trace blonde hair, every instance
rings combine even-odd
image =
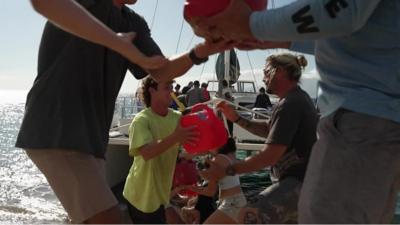
[[[302,72],[307,65],[308,63],[304,55],[296,55],[288,53],[283,53],[281,54],[277,54],[267,57],[266,62],[268,64],[269,64],[274,67],[280,67],[286,70],[287,73],[290,79],[298,81],[300,79]]]

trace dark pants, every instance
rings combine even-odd
[[[165,209],[163,205],[160,206],[155,212],[149,213],[145,213],[136,208],[130,204],[128,202],[128,211],[132,221],[135,224],[166,224],[166,220]]]

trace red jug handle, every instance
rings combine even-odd
[[[208,111],[212,110],[205,104],[199,103],[197,104],[196,104],[192,107],[191,112],[192,113],[193,113],[203,110],[203,109]]]

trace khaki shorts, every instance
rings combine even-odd
[[[372,116],[343,109],[340,109],[331,115],[324,118],[320,121],[318,129],[319,139],[313,148],[300,197],[299,206],[299,223],[336,224],[350,223],[355,224],[371,224],[390,223],[395,210],[397,194],[400,190],[400,123]]]
[[[105,170],[105,160],[93,156],[88,154],[71,150],[51,149],[25,149],[26,153],[44,175],[69,216],[73,223],[81,223],[95,215],[101,212],[116,206],[118,202],[109,187],[106,179]]]

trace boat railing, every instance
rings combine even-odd
[[[255,110],[249,109],[238,104],[228,101],[224,99],[218,98],[214,98],[210,100],[202,103],[203,104],[211,105],[214,110],[216,110],[216,104],[219,102],[225,101],[227,103],[237,108],[241,109],[241,111],[249,112],[255,115],[257,115],[257,118],[261,119],[265,119],[265,120],[269,119],[270,116]],[[131,124],[129,123],[125,124],[123,124],[121,125],[110,129],[110,131],[117,131],[121,129],[121,128],[125,128]],[[192,106],[191,107],[187,107],[186,110],[191,110]],[[223,116],[224,121],[226,121],[226,118]]]

